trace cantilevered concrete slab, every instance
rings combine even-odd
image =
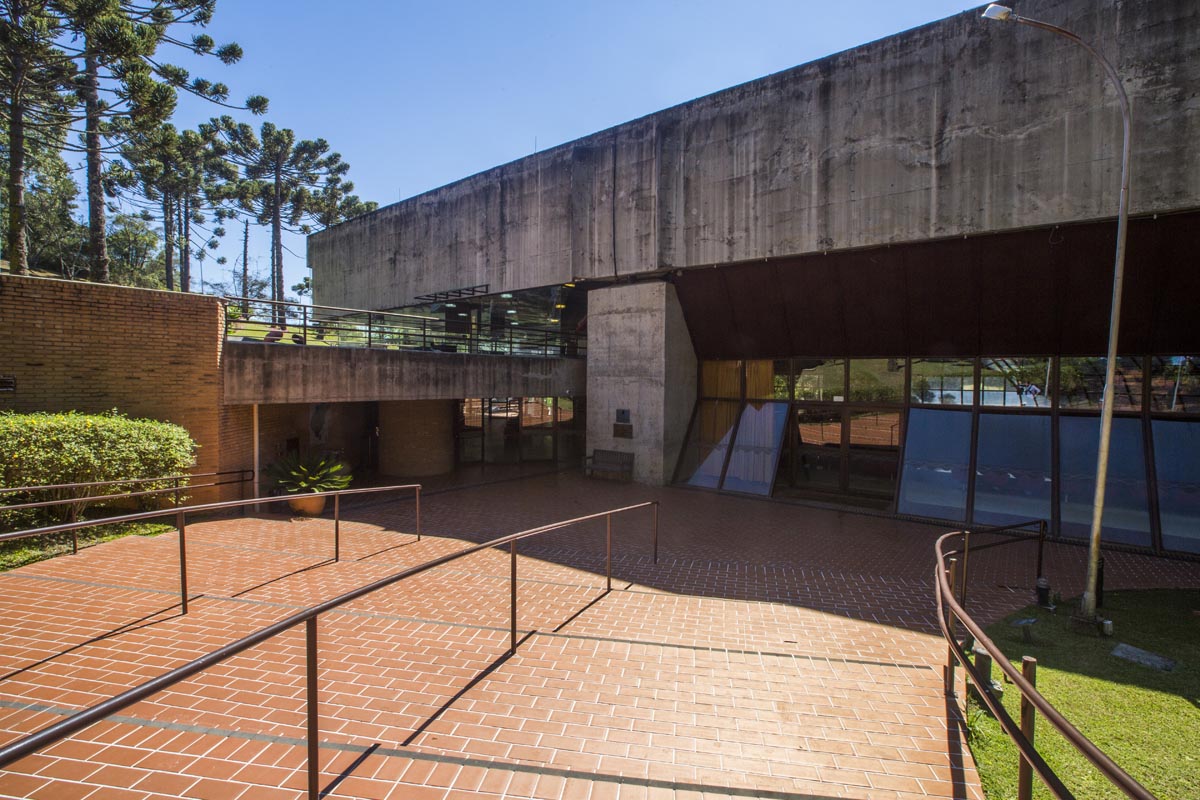
[[[228,341],[223,358],[224,400],[227,405],[350,402],[408,400],[450,400],[471,397],[566,397],[584,395],[586,387],[585,366],[583,359],[524,357],[343,348],[325,348]]]

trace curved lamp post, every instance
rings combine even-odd
[[[1086,584],[1080,609],[1081,616],[1094,619],[1096,610],[1096,587],[1111,433],[1115,374],[1127,231],[1130,160],[1131,117],[1128,99],[1119,76],[1114,67],[1093,47],[1075,34],[1057,26],[1016,15],[1009,7],[991,3],[981,15],[986,19],[1021,23],[1057,34],[1084,48],[1100,63],[1116,92],[1122,114],[1123,128],[1122,167],[1115,260],[1109,329],[1105,382],[1103,394],[1100,432]]]

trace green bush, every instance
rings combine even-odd
[[[179,475],[186,472],[194,465],[196,444],[182,427],[166,422],[130,419],[114,411],[104,414],[56,413],[0,414],[0,487],[10,487],[112,481]],[[82,490],[63,490],[0,495],[0,504],[69,499],[167,487],[174,483],[166,481],[122,487],[93,487]],[[43,521],[74,521],[89,504],[85,499],[75,503],[50,507],[40,516]]]

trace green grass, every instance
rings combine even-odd
[[[1031,606],[986,629],[998,647],[1018,666],[1022,655],[1037,657],[1037,689],[1089,738],[1161,800],[1192,800],[1200,797],[1200,614],[1200,591],[1158,590],[1105,593],[1102,615],[1114,621],[1114,637],[1101,637],[1073,632],[1067,607],[1061,605],[1056,615]],[[968,711],[969,740],[988,800],[1017,798],[1017,752],[995,719],[971,700]],[[1046,761],[1078,798],[1124,798],[1039,715],[1034,742]],[[1173,672],[1160,672],[1109,655],[1120,642],[1174,659],[1177,663]],[[1019,721],[1019,691],[1007,683],[1002,702],[1011,715]],[[1025,642],[1012,620],[1037,616],[1033,643]],[[1051,797],[1034,775],[1034,798]]]
[[[31,538],[0,542],[0,572],[72,552],[72,535],[68,532]],[[174,529],[171,525],[145,522],[94,526],[78,531],[80,548],[129,536],[154,536]]]

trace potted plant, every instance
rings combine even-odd
[[[304,496],[308,494],[346,489],[353,477],[340,462],[330,457],[302,457],[297,454],[289,454],[270,468],[267,473],[274,478],[279,488],[289,494],[298,495],[288,500],[289,506],[294,512],[310,516],[319,515],[324,509],[326,498]]]

